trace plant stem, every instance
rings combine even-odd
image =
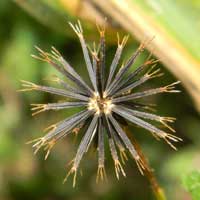
[[[128,134],[127,135],[131,141],[136,150],[139,155],[140,156],[145,168],[144,173],[151,185],[153,192],[155,196],[156,200],[166,200],[166,198],[165,193],[163,189],[159,184],[153,172],[153,171],[150,166],[147,159],[143,153],[141,148],[139,144],[133,136],[128,127],[129,126],[122,126],[124,127],[124,131]]]

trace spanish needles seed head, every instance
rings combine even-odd
[[[69,84],[55,76],[53,80],[61,86],[61,88],[57,88],[39,85],[26,81],[22,80],[22,86],[25,88],[20,91],[29,91],[33,90],[45,92],[65,97],[67,97],[66,102],[58,103],[36,104],[32,104],[33,115],[49,110],[58,110],[77,107],[83,107],[83,110],[47,128],[47,134],[33,141],[34,153],[37,153],[39,149],[43,147],[46,152],[45,160],[47,158],[51,149],[58,141],[72,132],[78,133],[81,128],[85,126],[85,132],[82,138],[75,157],[71,163],[72,167],[64,180],[65,182],[70,174],[74,174],[73,183],[75,187],[78,168],[83,156],[88,150],[95,136],[97,138],[98,164],[97,176],[96,181],[102,180],[106,178],[105,161],[104,138],[107,137],[110,150],[114,165],[116,176],[119,179],[120,174],[126,176],[122,165],[128,159],[127,152],[135,161],[141,173],[146,169],[143,160],[134,144],[130,139],[124,127],[124,120],[127,124],[132,123],[149,131],[158,139],[164,139],[171,147],[176,148],[171,142],[177,142],[182,140],[178,137],[173,135],[165,131],[146,121],[147,120],[156,121],[162,124],[170,131],[175,132],[168,123],[174,122],[175,119],[171,117],[163,117],[150,113],[152,108],[146,105],[137,102],[134,100],[161,93],[169,93],[180,92],[174,88],[177,82],[157,88],[150,89],[139,92],[134,92],[133,89],[154,78],[161,76],[160,69],[154,69],[157,61],[149,58],[133,72],[127,73],[130,68],[143,50],[148,41],[142,43],[136,51],[132,55],[127,62],[122,65],[119,71],[116,70],[124,47],[128,39],[127,35],[120,41],[119,35],[117,35],[118,43],[117,49],[110,67],[108,77],[105,73],[105,28],[99,28],[100,36],[100,41],[98,51],[95,44],[92,50],[88,50],[83,34],[83,30],[79,21],[74,25],[70,23],[70,25],[79,38],[91,84],[91,86],[87,84],[83,79],[53,46],[49,53],[42,50],[38,47],[39,56],[32,55],[32,57],[46,62],[50,64],[57,70],[68,78],[73,84]]]

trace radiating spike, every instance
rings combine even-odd
[[[125,145],[133,157],[134,158],[136,159],[138,155],[137,152],[132,144],[126,134],[122,129],[118,123],[111,114],[109,115],[108,116],[108,117],[116,131],[119,135]]]
[[[173,132],[175,132],[175,130],[170,127],[166,122],[174,122],[175,118],[169,117],[163,117],[150,113],[139,111],[127,108],[128,107],[122,106],[117,106],[123,110],[128,112],[137,117],[142,117],[140,118],[148,119],[160,122],[161,123],[166,127]]]
[[[99,92],[100,90],[99,91],[100,86],[99,88],[98,77],[98,70],[97,72],[99,63],[98,53],[97,52],[95,43],[94,42],[93,50],[90,51],[92,56],[92,64],[94,73],[94,77],[96,84],[97,89],[96,93],[100,94],[99,93]]]
[[[48,79],[46,79],[44,80],[56,82],[57,83],[62,86],[62,87],[68,91],[75,93],[76,93],[80,94],[88,96],[87,95],[87,93],[82,90],[79,90],[81,89],[74,86],[72,86],[68,83],[62,80],[58,77],[56,75],[52,75],[54,76]]]
[[[113,128],[110,123],[107,117],[106,118],[106,119],[108,126],[109,131],[111,135],[116,143],[118,147],[120,152],[120,156],[123,164],[125,164],[125,160],[126,160],[128,159],[126,155],[125,150],[126,150],[119,137],[119,136]]]
[[[101,86],[101,90],[102,90],[100,94],[101,94],[102,97],[103,95],[103,93],[105,85],[105,26],[101,27],[99,25],[98,31],[99,29],[100,36],[99,51],[99,55],[100,59],[99,60],[100,74]]]
[[[73,187],[75,187],[76,182],[76,178],[77,170],[79,166],[81,160],[85,152],[87,151],[89,142],[90,142],[90,139],[97,124],[98,119],[98,115],[95,115],[92,120],[85,134],[82,139],[76,154],[75,158],[73,162],[72,167],[68,173],[67,174],[66,179],[65,177],[64,182],[66,181],[69,176],[69,175],[74,173],[73,183]]]
[[[119,174],[120,172],[124,175],[122,176],[126,176],[126,175],[123,169],[119,160],[117,151],[115,145],[114,141],[115,137],[114,136],[114,130],[112,128],[107,116],[105,116],[108,132],[107,133],[109,137],[109,145],[111,153],[114,163],[116,176],[119,181]]]
[[[119,180],[119,174],[120,172],[124,175],[122,176],[126,176],[126,175],[122,167],[117,154],[117,150],[116,150],[114,142],[112,137],[110,138],[109,139],[109,145],[111,153],[114,163],[115,167],[115,171],[117,179]]]
[[[65,70],[69,73],[77,80],[92,94],[92,90],[89,87],[81,77],[70,65],[61,55],[53,46],[52,48],[52,54],[55,55],[56,55],[56,59],[62,64]]]
[[[91,81],[94,89],[96,93],[97,91],[97,84],[95,78],[94,78],[95,76],[92,65],[89,55],[85,40],[83,34],[82,26],[81,25],[80,21],[77,22],[79,23],[74,25],[70,23],[69,23],[72,28],[77,35],[80,41],[82,49],[84,56],[84,60],[85,58],[86,65],[89,75]]]
[[[93,114],[92,112],[87,110],[84,110],[80,112],[75,114],[72,116],[60,122],[56,125],[56,129],[49,132],[45,135],[45,139],[47,140],[51,140],[51,138],[56,138],[56,140],[58,140],[68,135],[74,128],[79,126],[79,125],[85,121]]]
[[[104,142],[104,132],[102,122],[102,118],[99,118],[98,129],[98,171],[101,172],[104,168],[105,157]],[[98,172],[97,175],[98,177]],[[97,179],[98,181],[98,178]]]
[[[135,160],[138,167],[141,173],[142,175],[143,173],[144,166],[142,161],[136,149],[129,139],[126,134],[120,126],[118,122],[114,119],[114,118],[111,114],[108,116],[115,129],[121,138],[127,148],[132,156]]]
[[[136,110],[137,109],[147,110],[152,112],[156,112],[155,104],[148,104],[140,103],[132,101],[128,101],[126,102],[122,102],[117,104],[120,105],[127,107],[127,108]]]
[[[88,101],[89,99],[89,98],[83,95],[74,93],[69,91],[57,88],[45,86],[37,85],[33,83],[26,81],[22,81],[22,86],[23,86],[26,88],[19,91],[29,91],[34,90],[41,91],[49,93],[54,94],[61,96],[67,97],[75,99],[78,99],[84,101]]]
[[[163,73],[157,73],[161,70],[159,69],[158,69],[153,72],[150,71],[153,69],[150,70],[143,76],[141,78],[137,80],[132,83],[131,83],[125,87],[123,87],[119,90],[116,92],[115,93],[113,96],[114,97],[118,96],[124,93],[137,87],[138,86],[139,86],[149,80],[156,77],[163,75]],[[112,93],[111,94],[112,96]]]
[[[93,92],[91,89],[80,76],[69,64],[63,57],[60,57],[59,60],[63,65],[64,69],[70,73],[74,78],[75,76],[75,79],[79,81],[87,90],[88,91],[89,91],[91,95]]]
[[[34,107],[31,108],[32,111],[36,111],[31,115],[35,115],[48,110],[57,110],[69,108],[76,107],[86,106],[88,104],[85,102],[66,102],[62,103],[56,103],[40,104],[32,104],[30,105]]]
[[[85,134],[82,139],[77,151],[74,161],[73,166],[74,168],[78,168],[78,167],[83,156],[86,151],[87,151],[89,143],[90,143],[90,140],[93,134],[93,132],[97,124],[98,119],[98,115],[96,114],[93,118]]]
[[[123,107],[117,106],[116,105],[113,109],[113,113],[114,112],[118,114],[126,119],[131,122],[137,125],[150,131],[155,133],[160,137],[165,134],[165,132],[159,129],[145,121],[140,119],[140,118],[135,117],[130,111],[129,113],[127,109],[126,111]]]
[[[145,129],[150,131],[151,132],[155,133],[157,136],[166,140],[166,139],[170,139],[175,142],[177,142],[182,139],[167,133],[159,129],[147,122],[143,120],[142,120],[139,118],[132,115],[131,112],[127,112],[127,110],[123,110],[121,107],[117,106],[116,105],[113,109],[113,113],[114,112],[118,114],[126,119],[131,122]]]
[[[123,67],[123,68],[120,69],[116,75],[115,78],[111,84],[106,92],[107,96],[108,94],[109,96],[112,91],[121,80],[123,79],[124,75],[132,65],[135,61],[135,60],[144,49],[145,45],[145,41],[144,43],[142,43],[139,47],[133,54],[131,57],[126,63]]]
[[[34,140],[30,141],[29,143],[35,142],[33,146],[35,149],[34,153],[37,153],[40,148],[47,145],[53,141],[55,142],[62,137],[67,136],[65,135],[76,126],[77,126],[81,123],[88,118],[91,113],[90,111],[82,111],[78,113],[56,124],[57,125],[44,136]]]
[[[130,81],[136,77],[136,76],[142,72],[149,66],[152,64],[156,63],[158,61],[156,60],[151,59],[153,60],[148,60],[141,65],[134,71],[129,74],[126,78],[121,80],[120,82],[115,84],[115,86],[114,84],[111,93],[110,91],[110,96],[111,96],[117,92],[119,92],[117,91],[129,85],[129,81],[130,82],[131,82],[130,85],[133,82]]]
[[[115,98],[111,101],[113,101],[113,103],[117,103],[125,101],[128,101],[149,96],[161,93],[168,93],[181,92],[178,90],[174,90],[175,86],[174,88],[175,85],[180,83],[179,81],[174,83],[173,83],[169,85],[163,87],[147,90],[142,92],[138,92],[128,95],[120,97]]]
[[[42,60],[50,64],[57,70],[63,74],[72,81],[79,87],[81,88],[79,89],[84,91],[82,91],[83,93],[85,92],[89,94],[93,93],[89,87],[75,71],[63,58],[59,52],[53,47],[52,48],[52,54],[45,52],[38,47],[35,48],[40,52],[41,59],[39,60]],[[38,56],[34,56],[34,58],[38,59],[39,58]]]
[[[111,82],[115,72],[121,56],[123,49],[128,39],[128,36],[126,36],[123,38],[121,43],[120,44],[120,39],[118,33],[117,35],[118,41],[118,45],[114,58],[110,67],[110,70],[107,82],[105,91],[107,92],[109,86]]]

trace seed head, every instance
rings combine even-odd
[[[61,103],[32,104],[33,115],[49,110],[58,110],[77,107],[83,107],[81,111],[47,128],[47,134],[33,141],[36,154],[41,147],[47,152],[45,158],[46,160],[54,145],[61,139],[73,132],[77,134],[80,130],[85,130],[75,156],[71,163],[72,166],[64,180],[65,182],[70,174],[74,174],[73,183],[74,187],[76,183],[77,173],[83,156],[88,150],[92,142],[97,141],[96,148],[97,146],[98,159],[97,182],[106,178],[105,163],[104,140],[105,136],[108,140],[111,155],[114,163],[114,169],[118,180],[121,175],[126,176],[123,165],[128,158],[127,153],[134,159],[141,173],[145,170],[145,165],[136,147],[129,137],[124,127],[127,124],[132,123],[149,131],[158,139],[164,139],[171,147],[176,148],[171,142],[177,142],[182,139],[165,131],[146,121],[146,120],[157,121],[170,131],[175,132],[168,123],[174,122],[175,119],[171,117],[162,117],[150,112],[152,108],[136,101],[142,98],[162,93],[169,93],[180,92],[174,88],[179,82],[172,83],[166,86],[150,89],[138,92],[134,92],[135,88],[143,84],[149,80],[163,75],[159,69],[155,69],[155,65],[159,61],[149,58],[134,71],[129,73],[128,71],[149,41],[142,43],[136,51],[132,55],[127,62],[122,65],[118,72],[117,69],[123,49],[128,39],[126,35],[120,43],[119,35],[117,35],[118,45],[112,62],[110,66],[108,75],[104,73],[106,68],[105,61],[105,28],[98,28],[100,33],[100,41],[98,51],[95,44],[92,50],[88,50],[83,34],[83,30],[79,21],[74,25],[70,23],[70,25],[78,37],[80,41],[91,85],[86,84],[84,80],[53,46],[49,53],[42,50],[38,47],[39,56],[32,55],[33,57],[46,62],[50,64],[74,84],[71,84],[56,77],[52,80],[59,84],[61,88],[57,88],[39,85],[25,81],[21,81],[24,88],[20,91],[26,91],[35,90],[49,93],[64,97],[66,97],[66,101]]]

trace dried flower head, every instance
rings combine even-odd
[[[45,158],[46,160],[50,151],[57,141],[65,137],[72,132],[78,133],[80,129],[86,130],[82,138],[75,157],[72,162],[72,166],[65,179],[65,181],[70,174],[74,174],[73,185],[75,187],[77,172],[83,156],[88,150],[93,141],[97,143],[96,145],[98,153],[98,159],[97,182],[99,179],[103,180],[106,176],[104,165],[105,161],[104,142],[104,138],[107,137],[114,165],[116,176],[119,180],[119,174],[126,175],[122,166],[121,162],[124,163],[127,158],[127,151],[133,158],[142,174],[145,169],[145,165],[136,147],[129,137],[124,127],[124,123],[132,123],[149,131],[157,138],[163,138],[171,147],[175,148],[171,142],[177,142],[182,139],[159,128],[144,120],[150,120],[159,122],[171,131],[175,131],[167,124],[176,120],[171,117],[162,117],[148,112],[148,106],[137,102],[138,99],[161,93],[174,93],[179,92],[174,86],[180,82],[177,82],[157,88],[150,89],[140,92],[134,92],[134,89],[149,80],[153,78],[161,76],[160,69],[153,69],[158,61],[149,58],[133,72],[126,74],[139,55],[144,49],[147,42],[142,43],[139,47],[122,67],[117,72],[117,67],[124,47],[128,38],[126,35],[121,42],[118,35],[118,44],[116,52],[110,67],[108,77],[105,71],[105,28],[99,28],[100,36],[98,51],[94,44],[94,49],[89,51],[84,38],[82,28],[80,22],[74,25],[69,24],[77,35],[80,41],[87,69],[91,83],[90,87],[67,61],[63,57],[53,46],[50,53],[45,52],[37,47],[40,57],[33,55],[33,57],[46,62],[50,64],[67,77],[73,85],[58,78],[54,79],[63,89],[39,85],[26,81],[21,81],[24,88],[20,91],[29,91],[33,90],[45,92],[62,96],[67,98],[66,102],[58,103],[36,104],[32,104],[33,115],[49,110],[58,110],[82,106],[83,110],[64,120],[47,128],[48,133],[44,136],[32,141],[35,149],[35,154],[42,146],[47,151]],[[68,100],[70,97],[71,101]]]

